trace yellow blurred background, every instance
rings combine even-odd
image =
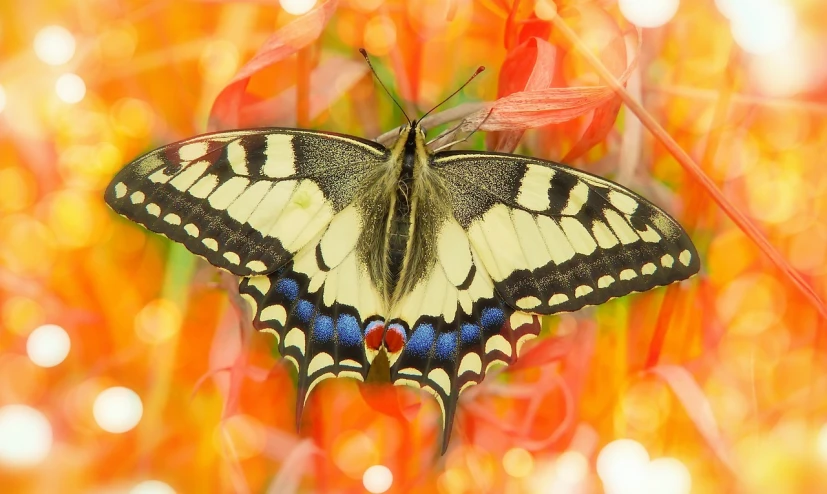
[[[375,0],[138,1],[134,0],[38,1],[9,0],[0,7],[0,493],[289,493],[293,492],[586,493],[827,493],[827,381],[824,297],[827,289],[827,5],[821,0]],[[303,126],[374,137],[402,123],[402,116],[372,80],[356,49],[366,47],[384,80],[414,113],[421,114],[454,90],[481,64],[489,69],[446,106],[494,100],[526,89],[541,46],[551,54],[545,88],[590,87],[606,83],[579,43],[616,76],[635,60],[624,90],[689,156],[682,158],[626,105],[602,118],[592,110],[539,128],[524,117],[513,131],[527,130],[516,152],[561,161],[624,183],[672,213],[691,235],[702,257],[702,273],[686,282],[544,320],[544,332],[518,363],[462,396],[450,449],[438,456],[439,410],[431,398],[411,390],[331,379],[313,391],[299,433],[293,425],[295,392],[290,371],[282,365],[268,335],[254,334],[227,293],[233,282],[182,248],[115,215],[103,202],[103,188],[126,162],[162,144],[233,125]],[[693,164],[722,192],[724,207],[687,167]],[[245,74],[242,98],[231,101],[222,95]],[[464,146],[482,149],[486,141],[480,132]],[[738,215],[757,227],[746,231]]]

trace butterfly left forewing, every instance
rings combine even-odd
[[[378,144],[352,137],[326,133],[290,129],[268,128],[206,134],[165,146],[136,159],[117,174],[105,192],[105,200],[117,212],[155,232],[162,234],[185,245],[189,250],[219,267],[241,276],[272,272],[286,262],[329,223],[334,215],[352,202],[366,175],[386,160],[386,150]]]
[[[473,250],[492,278],[498,294],[515,309],[540,314],[572,311],[636,291],[642,291],[688,278],[699,270],[699,258],[692,242],[677,222],[647,200],[615,183],[562,165],[513,155],[477,152],[446,152],[435,155],[434,168],[447,184],[454,215],[468,235]]]

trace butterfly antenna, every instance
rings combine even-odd
[[[475,78],[486,69],[484,66],[480,66],[469,79],[450,95],[442,101],[433,107],[421,117],[420,117],[419,121],[422,121],[423,119],[437,108],[449,100],[458,93],[465,87]]]
[[[364,58],[376,79],[391,99],[402,112],[410,126],[411,120],[406,113],[403,107],[399,103],[392,95],[379,77],[369,58],[367,53],[365,49],[361,48],[360,47],[359,51]]]

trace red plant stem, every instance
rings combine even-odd
[[[676,305],[676,291],[679,285],[674,284],[667,287],[658,315],[644,368],[648,369],[657,365],[661,354],[666,335],[670,326],[670,322]]]
[[[643,106],[634,99],[614,76],[560,17],[556,16],[553,21],[556,28],[571,42],[603,79],[623,100],[627,106],[691,176],[695,178],[729,217],[769,258],[799,290],[819,312],[823,318],[827,319],[827,308],[812,288],[770,243],[763,234],[743,213],[730,203],[717,186],[703,171],[698,165],[665,130]]]

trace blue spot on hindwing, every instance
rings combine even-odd
[[[299,300],[294,308],[294,312],[298,319],[306,324],[310,322],[314,315],[315,309],[314,305],[310,302],[305,300]]]
[[[461,340],[462,344],[467,344],[477,342],[479,341],[481,330],[480,326],[474,324],[466,323],[461,326],[460,333]]]
[[[316,341],[323,342],[331,341],[333,338],[334,327],[332,318],[326,315],[318,315],[314,321],[312,335]]]
[[[363,337],[359,322],[355,317],[349,314],[340,314],[337,319],[336,324],[336,331],[339,343],[346,346],[356,346],[362,343]]]
[[[282,278],[277,282],[276,287],[276,292],[284,296],[288,300],[292,302],[297,298],[299,293],[299,288],[298,284],[295,280],[287,278]]]
[[[457,346],[456,331],[446,333],[440,334],[437,339],[435,353],[438,358],[442,360],[448,360],[453,358]]]
[[[494,307],[487,307],[481,311],[480,322],[485,329],[499,331],[505,322],[505,314],[500,308]]]
[[[432,325],[428,323],[420,323],[415,329],[405,348],[410,352],[416,355],[423,357],[427,356],[434,342],[434,329]]]

